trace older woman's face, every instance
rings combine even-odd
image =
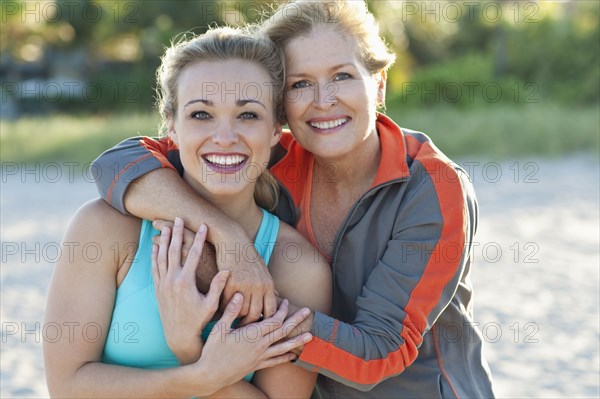
[[[378,101],[383,99],[384,82],[370,74],[359,58],[359,50],[353,38],[349,35],[338,32],[332,28],[324,26],[316,28],[308,34],[292,39],[285,48],[287,74],[286,81],[285,108],[288,124],[297,141],[306,149],[319,157],[332,160],[349,155],[371,135],[375,133],[376,105]]]

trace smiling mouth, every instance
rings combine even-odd
[[[210,154],[201,156],[209,168],[214,171],[220,173],[233,173],[238,171],[242,169],[248,160],[248,156],[236,154],[234,155],[223,155]]]
[[[344,125],[351,119],[347,117],[343,117],[345,118],[334,119],[336,120],[317,122],[309,121],[308,124],[312,127],[316,129],[325,131],[334,129]]]

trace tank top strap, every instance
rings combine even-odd
[[[152,222],[146,219],[142,220],[137,250],[133,261],[127,274],[117,290],[115,301],[116,305],[139,290],[153,285],[151,271],[152,251],[152,237],[161,233],[152,226]]]
[[[261,208],[263,215],[262,221],[255,239],[254,245],[257,251],[264,261],[267,266],[268,266],[275,245],[277,241],[277,237],[280,225],[280,221],[278,217]]]

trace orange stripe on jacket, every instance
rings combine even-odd
[[[453,279],[462,257],[457,258],[450,267],[443,255],[449,244],[457,248],[464,248],[465,234],[465,212],[463,208],[457,212],[455,207],[462,205],[463,192],[456,172],[447,164],[448,160],[444,159],[427,143],[423,143],[418,157],[431,177],[436,191],[443,220],[441,236],[428,260],[421,279],[414,289],[405,308],[406,316],[403,322],[404,327],[400,334],[405,342],[396,351],[392,352],[385,358],[366,361],[331,344],[316,338],[306,345],[301,357],[303,361],[320,366],[345,379],[364,385],[375,384],[386,378],[400,373],[415,360],[418,354],[417,347],[422,343],[422,337],[427,325],[427,317],[438,302],[447,283]],[[417,140],[407,136],[407,140]],[[410,143],[410,147],[414,148],[414,143]]]

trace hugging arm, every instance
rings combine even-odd
[[[274,284],[263,262],[251,262],[246,260],[260,258],[257,256],[241,257],[241,261],[235,264],[225,262],[226,257],[221,255],[221,251],[229,251],[238,244],[251,242],[242,228],[192,190],[179,175],[181,168],[178,151],[172,141],[167,137],[157,140],[146,137],[135,137],[124,141],[100,155],[92,164],[98,190],[104,200],[122,212],[129,212],[136,216],[150,220],[160,219],[173,220],[177,217],[182,217],[186,226],[196,232],[202,223],[209,226],[207,240],[215,246],[217,269],[232,271],[224,291],[224,301],[228,302],[235,292],[241,292],[245,298],[241,313],[249,321],[257,320],[262,314],[268,317],[275,313],[276,305]],[[249,252],[255,248],[248,248]]]
[[[207,320],[198,310],[202,302],[209,302],[215,309],[218,297],[217,287],[221,273],[214,279],[209,293],[205,296],[197,292],[194,275],[194,268],[201,251],[205,230],[201,229],[196,236],[184,265],[180,264],[183,229],[181,221],[177,220],[174,225],[172,238],[169,243],[169,228],[165,227],[162,232],[158,250],[154,249],[153,272],[155,279],[156,291],[166,336],[170,347],[180,360],[185,363],[200,357],[201,346],[199,337],[200,331]],[[289,226],[281,224],[276,244],[269,266],[280,293],[295,303],[326,313],[330,312],[331,300],[331,273],[328,265],[314,258],[315,251],[303,237]],[[287,397],[308,398],[312,392],[316,378],[316,374],[290,364],[284,363],[257,371],[251,384],[244,380],[238,381],[214,393],[211,398]],[[241,335],[241,340],[253,345],[256,340],[257,323],[245,327],[251,334]],[[286,250],[293,244],[300,254],[291,261]],[[221,358],[232,362],[238,355],[221,353]],[[295,329],[295,325],[286,324],[283,330],[285,334]],[[298,342],[305,343],[307,338],[306,334],[296,338]],[[266,325],[273,321],[265,320]],[[309,309],[303,309],[306,315]],[[208,342],[213,338],[211,333]],[[207,355],[203,351],[202,358]]]

